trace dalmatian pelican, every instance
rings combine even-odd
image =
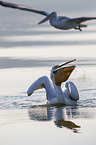
[[[27,95],[29,96],[33,94],[35,90],[42,88],[45,88],[46,92],[46,98],[47,104],[60,104],[71,105],[75,105],[79,99],[79,94],[77,88],[74,83],[69,81],[69,82],[67,81],[72,72],[75,68],[77,66],[73,65],[67,65],[70,63],[74,61],[75,61],[75,59],[70,61],[69,61],[59,65],[57,65],[53,67],[52,66],[51,73],[51,81],[47,76],[43,76],[39,78],[34,82],[32,84],[28,89],[27,91]],[[64,81],[65,83],[65,85],[63,89],[61,86],[61,85]]]
[[[83,26],[84,27],[86,27],[88,26],[82,23],[89,20],[95,20],[96,18],[96,17],[83,17],[71,18],[64,16],[58,16],[56,12],[53,12],[49,13],[45,11],[39,10],[34,9],[28,6],[21,5],[7,2],[3,1],[0,0],[0,5],[6,7],[17,9],[25,11],[33,12],[39,14],[43,15],[44,16],[46,17],[37,24],[41,24],[49,20],[50,25],[58,29],[64,30],[75,29],[82,31]]]

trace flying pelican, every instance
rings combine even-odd
[[[47,76],[45,76],[41,77],[34,82],[29,88],[27,91],[27,95],[29,96],[36,90],[41,88],[45,88],[46,92],[47,102],[47,104],[61,104],[70,105],[74,105],[78,102],[76,101],[79,100],[79,96],[78,91],[74,83],[72,82],[67,82],[66,81],[65,86],[62,90],[61,86],[62,82],[65,82],[69,77],[72,72],[75,68],[77,66],[73,65],[66,65],[68,64],[74,61],[75,61],[75,59],[70,61],[69,61],[63,64],[54,66],[53,68],[52,66],[51,75],[51,80],[52,80],[51,82]]]
[[[36,13],[46,16],[43,20],[42,20],[37,24],[41,24],[49,20],[50,25],[58,29],[65,30],[72,29],[72,28],[82,31],[82,29],[80,28],[87,27],[87,25],[81,24],[84,22],[89,20],[93,20],[96,19],[96,17],[85,17],[71,18],[63,16],[57,16],[57,14],[58,13],[54,12],[49,13],[44,11],[36,10],[30,7],[22,5],[12,3],[1,1],[0,0],[0,5],[5,6],[3,7],[8,7],[22,10]]]

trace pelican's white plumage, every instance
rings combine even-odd
[[[81,31],[82,29],[80,28],[87,27],[87,25],[82,24],[82,23],[89,20],[93,20],[96,19],[96,17],[84,17],[72,18],[61,16],[57,16],[57,13],[55,12],[47,13],[49,12],[37,10],[27,6],[16,4],[11,3],[2,1],[0,1],[0,5],[5,6],[3,7],[8,7],[16,9],[18,9],[22,10],[36,13],[46,16],[43,20],[38,23],[39,24],[46,22],[48,19],[50,24],[50,25],[58,29],[65,30],[71,29],[73,28]]]
[[[52,68],[51,73],[51,80],[46,76],[41,77],[38,79],[33,83],[32,84],[27,91],[27,95],[29,96],[36,90],[41,88],[45,88],[46,91],[47,101],[48,104],[59,104],[74,105],[78,102],[76,101],[79,100],[79,96],[78,91],[74,83],[72,82],[66,82],[64,87],[62,90],[61,86],[62,82],[65,82],[67,80],[74,69],[75,67],[74,65],[70,66],[65,66],[70,62],[72,62],[70,61],[61,65],[56,65],[56,66]],[[73,61],[75,60],[71,60]]]

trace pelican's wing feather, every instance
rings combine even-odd
[[[96,18],[96,17],[80,17],[78,18],[72,18],[68,20],[69,22],[74,21],[78,23],[80,23],[90,20],[95,20]]]
[[[56,73],[54,74],[55,82],[56,85],[60,86],[62,82],[64,82],[68,79],[72,72],[75,68],[76,66],[73,65],[71,66],[58,69]]]
[[[1,1],[0,0],[0,5],[2,5],[2,6],[11,8],[18,9],[31,12],[37,13],[42,15],[47,16],[50,14],[44,11],[36,10],[31,8],[31,7],[17,4],[7,2]]]
[[[34,90],[36,91],[36,90],[45,88],[44,85],[42,85],[38,87]]]

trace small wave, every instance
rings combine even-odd
[[[24,108],[28,109],[30,106],[34,105],[32,106],[37,105],[35,106],[40,105],[46,105],[46,98],[44,94],[43,93],[43,97],[42,94],[37,95],[39,96],[36,95],[29,97],[22,95],[24,96],[0,96],[0,109],[26,109]],[[82,99],[81,97],[77,104],[78,107],[83,108],[92,107],[92,108],[94,107],[95,109],[96,105],[96,98],[88,99],[86,98],[85,100],[84,96]]]
[[[90,89],[82,89],[79,91],[96,91],[96,89],[94,88]]]
[[[78,103],[78,105],[80,108],[85,107],[83,108],[87,107],[85,108],[90,107],[96,107],[96,99],[95,98],[93,99],[80,100]]]

